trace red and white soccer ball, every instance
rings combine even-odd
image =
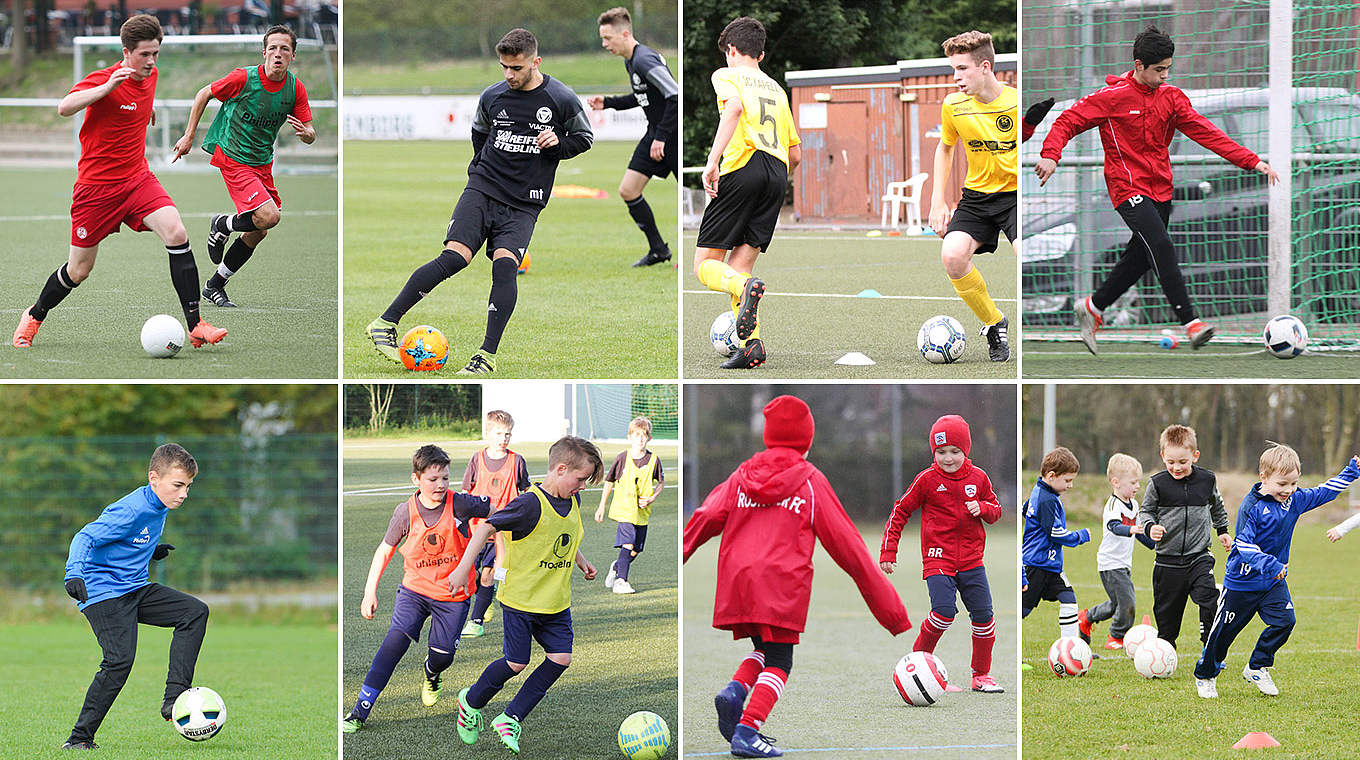
[[[900,695],[907,704],[914,706],[928,706],[933,704],[945,693],[948,682],[948,676],[944,664],[934,654],[921,651],[913,651],[900,659],[894,669],[893,681]]]
[[[1145,678],[1167,678],[1174,674],[1178,660],[1177,653],[1170,643],[1162,639],[1153,637],[1147,640],[1138,647],[1133,656],[1134,669]]]
[[[1092,659],[1092,653],[1088,644],[1077,637],[1061,637],[1051,645],[1048,655],[1049,664],[1053,672],[1060,677],[1084,675],[1090,667]]]
[[[1138,647],[1147,641],[1157,638],[1157,629],[1151,625],[1137,624],[1130,627],[1123,638],[1124,650],[1127,657],[1132,659]]]

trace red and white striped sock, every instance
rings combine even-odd
[[[788,672],[776,667],[768,667],[761,672],[751,693],[750,700],[739,723],[758,730],[767,718],[770,712],[781,696],[788,678]]]
[[[733,680],[741,684],[749,694],[758,676],[764,668],[765,658],[764,652],[759,650],[753,650],[742,662],[733,676]]]
[[[913,646],[913,651],[933,652],[942,634],[951,626],[953,619],[941,616],[932,610],[925,621],[921,626],[916,640]]]
[[[976,676],[990,673],[993,647],[995,642],[995,627],[994,620],[990,620],[982,625],[972,624],[972,652],[971,669]]]

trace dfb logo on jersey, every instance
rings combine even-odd
[[[538,109],[536,115],[537,120],[542,123],[546,123],[550,121],[552,117],[552,113],[551,109],[545,106]]]
[[[975,497],[977,492],[977,486],[974,484],[966,484],[964,488],[965,495],[969,498]]]

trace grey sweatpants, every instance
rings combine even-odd
[[[1135,614],[1135,591],[1130,568],[1118,568],[1113,570],[1100,571],[1099,576],[1109,599],[1093,607],[1088,610],[1088,620],[1092,623],[1108,619],[1112,620],[1109,635],[1120,641],[1133,623]]]

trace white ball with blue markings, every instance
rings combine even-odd
[[[739,349],[739,341],[736,335],[735,317],[730,310],[725,310],[716,317],[711,326],[710,337],[715,351],[726,358],[731,356]]]
[[[964,329],[959,321],[947,315],[938,315],[929,319],[923,324],[918,332],[917,344],[922,356],[932,363],[947,364],[955,362],[963,355],[966,339]]]
[[[1304,351],[1308,342],[1307,330],[1302,321],[1291,315],[1282,315],[1272,318],[1265,327],[1263,339],[1268,351],[1277,358],[1287,359],[1296,357]]]
[[[628,716],[621,724],[618,734],[618,743],[622,754],[631,760],[658,760],[665,755],[670,745],[671,738],[667,723],[657,714],[647,711],[638,711]]]

